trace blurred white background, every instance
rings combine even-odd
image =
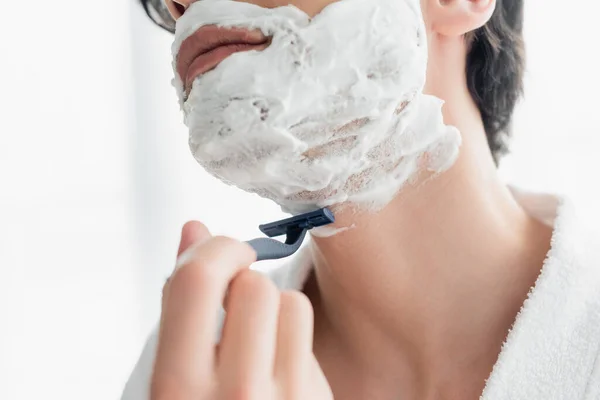
[[[148,334],[158,317],[160,290],[173,265],[181,225],[190,218],[204,221],[213,231],[244,239],[259,236],[257,224],[284,217],[275,205],[225,186],[203,173],[190,154],[174,91],[171,87],[170,35],[153,26],[134,1],[110,0],[91,2],[30,0],[3,2],[0,42],[0,398],[10,400],[30,399],[93,400],[117,399]],[[591,1],[572,3],[533,0],[526,3],[526,36],[529,58],[526,99],[517,112],[512,155],[503,161],[502,172],[508,181],[533,190],[565,192],[588,198],[599,197],[600,187],[600,54],[598,26],[599,4]]]

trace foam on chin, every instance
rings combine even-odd
[[[373,210],[388,204],[402,186],[423,169],[439,173],[452,165],[457,156],[461,140],[458,130],[443,123],[441,109],[443,101],[423,94],[427,57],[426,36],[418,0],[342,0],[328,6],[312,19],[294,6],[267,9],[247,3],[227,0],[203,0],[192,4],[177,24],[176,36],[172,48],[175,86],[189,131],[189,145],[196,160],[209,172],[225,182],[273,200],[285,211],[295,214],[347,202]],[[273,39],[268,49],[233,54],[212,70],[195,80],[189,96],[186,100],[182,80],[176,71],[175,60],[182,42],[199,28],[211,24],[260,30]]]

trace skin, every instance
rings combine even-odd
[[[152,388],[152,399],[332,399],[404,399],[409,400],[478,399],[498,357],[503,342],[543,264],[553,231],[524,212],[499,177],[486,141],[481,115],[467,90],[465,71],[467,47],[463,35],[487,23],[495,6],[495,0],[421,0],[430,50],[425,92],[446,100],[443,112],[445,122],[458,127],[464,139],[459,158],[449,171],[403,190],[387,207],[375,214],[347,210],[336,214],[336,225],[357,227],[328,238],[313,237],[314,271],[302,292],[279,292],[268,279],[247,269],[256,256],[246,244],[227,238],[212,238],[203,225],[195,221],[184,225],[180,250],[192,248],[164,288],[161,328]],[[216,350],[213,344],[218,305],[229,286],[223,339]],[[313,16],[331,2],[327,0],[297,0],[289,2]],[[287,4],[282,0],[255,0],[255,4],[270,8]],[[179,7],[167,0],[175,15],[190,5],[190,0],[178,0]]]

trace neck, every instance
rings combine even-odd
[[[436,380],[435,376],[448,376],[449,365],[456,369],[458,359],[471,369],[494,363],[501,344],[529,289],[533,285],[545,257],[551,232],[525,213],[499,178],[487,144],[481,117],[466,88],[463,65],[458,60],[454,63],[447,59],[444,64],[456,69],[428,75],[437,91],[434,95],[447,100],[443,110],[446,123],[456,126],[464,138],[459,158],[451,169],[420,184],[404,188],[392,202],[375,214],[346,210],[336,214],[336,225],[355,227],[328,238],[315,237],[312,243],[314,272],[305,290],[315,305],[315,352],[318,353],[318,336],[325,333],[332,341],[323,342],[323,352],[335,352],[334,347],[351,363],[366,365],[368,370],[381,372],[380,368],[394,369],[397,383],[399,370],[407,370],[407,379]]]

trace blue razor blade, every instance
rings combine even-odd
[[[260,225],[259,228],[268,238],[258,238],[247,241],[257,253],[257,261],[285,258],[295,253],[300,247],[305,237],[307,231],[313,228],[327,225],[332,223],[336,220],[333,214],[328,208],[323,208],[318,210],[302,214],[278,221]],[[285,242],[281,242],[270,238],[285,235],[287,236]]]

